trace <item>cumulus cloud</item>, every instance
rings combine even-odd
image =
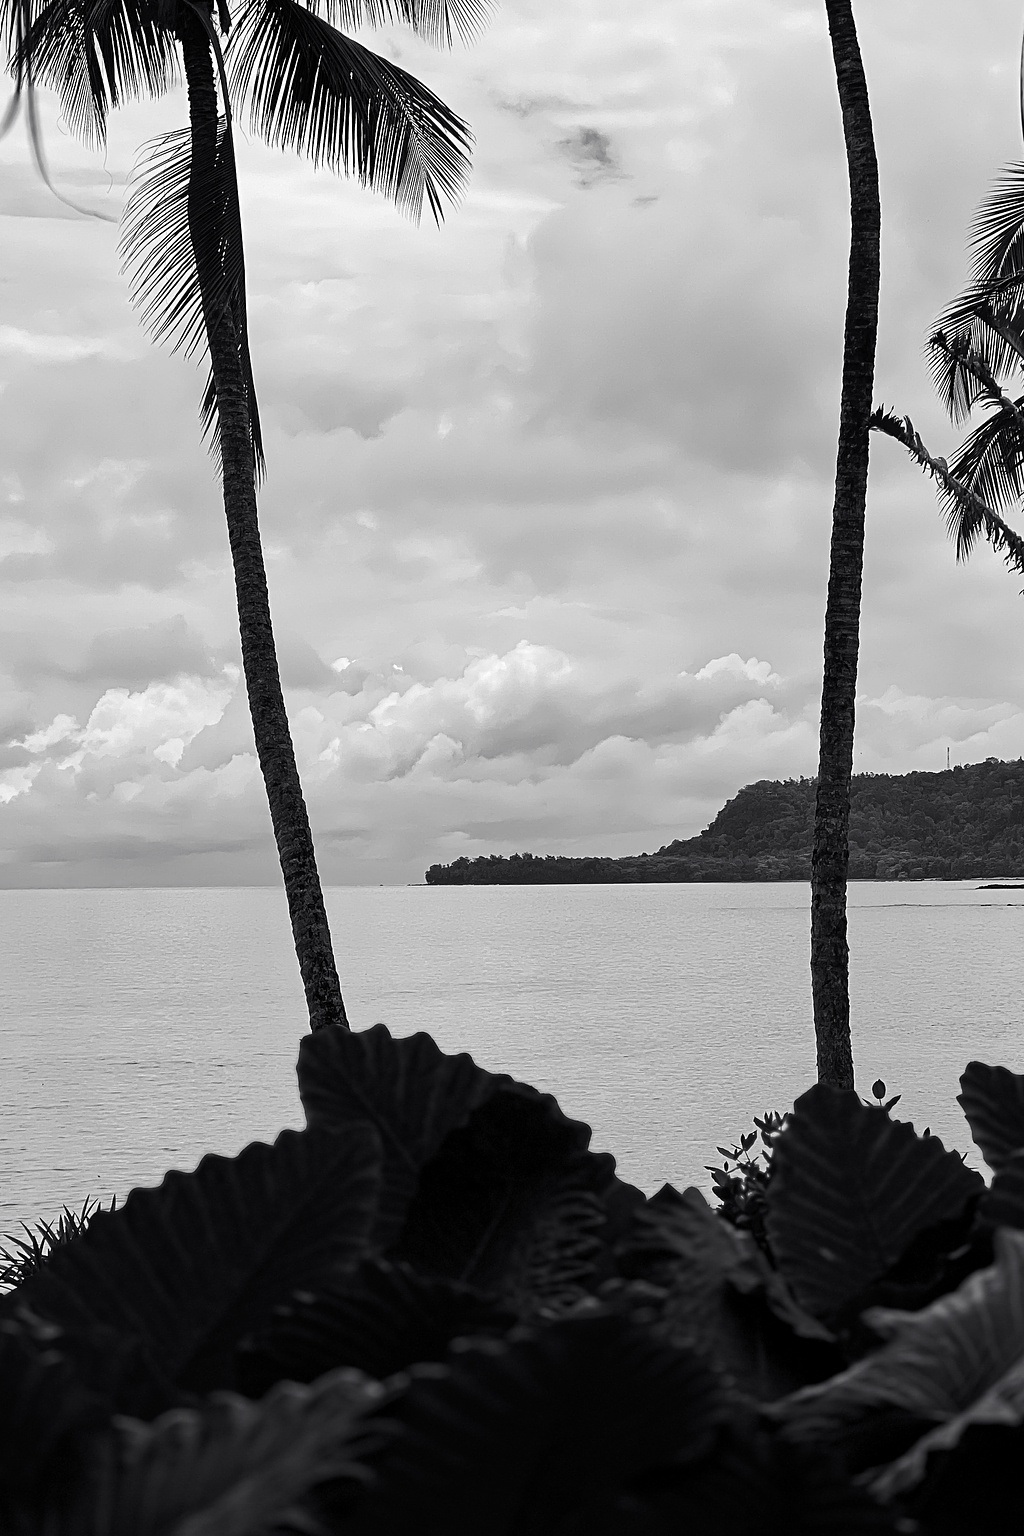
[[[805,766],[808,722],[779,714],[765,696],[782,682],[767,664],[730,655],[652,687],[634,679],[628,686],[549,646],[522,641],[508,652],[470,658],[459,673],[419,684],[403,672],[366,680],[357,695],[336,689],[292,710],[292,729],[314,820],[336,876],[359,877],[372,858],[400,862],[494,841],[512,847],[542,831],[562,847],[616,848],[643,835],[655,845],[677,831],[680,817],[702,815],[724,774],[742,778],[755,760],[784,768]],[[143,843],[180,857],[227,846],[266,848],[267,831],[245,700],[236,668],[215,674],[106,690],[84,723],[63,712],[12,744],[22,756],[0,772],[1,824],[9,877],[21,860],[41,858],[40,848],[84,847],[83,856],[133,860]]]

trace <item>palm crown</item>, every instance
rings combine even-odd
[[[24,97],[37,163],[48,181],[33,92],[40,83],[57,91],[68,126],[89,144],[103,145],[109,111],[130,99],[162,93],[181,81],[184,28],[200,25],[220,78],[221,115],[215,160],[201,169],[204,185],[198,188],[189,129],[164,135],[143,147],[124,214],[121,250],[133,294],[152,333],[191,353],[205,344],[210,304],[232,311],[247,386],[255,469],[262,468],[262,445],[247,337],[243,253],[232,132],[233,114],[246,109],[252,130],[269,144],[289,147],[386,195],[417,219],[425,206],[439,222],[444,202],[456,200],[469,170],[469,127],[419,80],[340,30],[400,20],[438,45],[469,35],[486,14],[488,0],[239,0],[62,0],[0,0],[0,15],[16,89],[5,126]],[[203,403],[204,424],[218,440],[217,391],[212,372]]]
[[[1024,496],[1024,355],[1024,163],[1006,166],[976,215],[971,234],[971,278],[963,293],[945,310],[927,344],[929,366],[939,396],[955,425],[968,422],[979,407],[988,412],[948,460],[931,455],[910,420],[880,408],[872,416],[872,426],[902,442],[923,469],[935,479],[959,560],[967,557],[983,536],[1012,568],[1024,574],[1024,541],[1002,517],[1002,511],[1019,506]]]

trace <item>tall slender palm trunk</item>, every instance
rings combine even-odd
[[[850,1034],[849,959],[846,912],[850,783],[852,771],[866,496],[880,273],[880,206],[877,165],[867,89],[851,0],[825,0],[843,122],[850,184],[851,236],[840,420],[825,626],[819,757],[811,873],[811,976],[819,1080],[840,1087],[853,1087],[854,1079]]]
[[[265,783],[290,914],[293,935],[312,1028],[347,1024],[304,799],[301,789],[279,675],[256,505],[253,444],[250,432],[248,398],[234,316],[228,306],[214,296],[206,274],[218,270],[219,252],[201,247],[211,239],[191,210],[215,183],[219,110],[210,42],[196,16],[186,13],[179,24],[190,109],[192,159],[189,184],[189,220],[200,278],[211,363],[217,393],[224,502],[234,573],[244,673],[259,762]]]

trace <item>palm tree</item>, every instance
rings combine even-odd
[[[872,426],[901,442],[918,464],[935,480],[959,561],[968,557],[982,536],[1012,569],[1024,574],[1024,541],[1000,515],[1000,508],[1019,506],[1024,496],[1024,394],[1018,394],[1024,372],[1024,163],[1007,165],[977,212],[971,231],[971,278],[965,291],[946,309],[928,343],[930,369],[941,400],[954,423],[966,423],[980,405],[988,413],[949,460],[930,453],[911,421],[881,408],[872,415]]]
[[[851,238],[839,432],[824,643],[824,665],[811,875],[811,977],[819,1080],[840,1087],[854,1086],[849,1016],[849,962],[846,909],[850,780],[852,769],[866,493],[880,273],[880,209],[877,166],[867,89],[851,0],[825,0],[844,129],[851,197]]]
[[[470,135],[466,124],[414,77],[363,46],[318,13],[321,8],[346,27],[400,20],[438,44],[469,33],[484,16],[489,0],[241,0],[232,13],[230,1],[160,0],[0,0],[0,21],[16,83],[5,127],[24,96],[37,165],[46,174],[33,94],[37,82],[56,88],[70,126],[96,145],[103,143],[108,110],[141,94],[160,94],[185,75],[190,124],[145,146],[124,215],[121,248],[132,291],[152,332],[191,353],[205,347],[211,368],[200,415],[219,460],[235,582],[243,665],[258,757],[262,769],[312,1029],[347,1024],[308,820],[280,682],[258,522],[256,490],[265,464],[247,332],[244,259],[232,126],[234,106],[246,101],[254,131],[271,144],[291,147],[386,194],[416,217],[425,203],[440,222],[443,198],[454,200],[467,178]]]

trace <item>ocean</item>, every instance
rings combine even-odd
[[[428,1029],[443,1046],[555,1094],[567,1113],[592,1124],[594,1148],[615,1153],[621,1175],[651,1193],[666,1181],[710,1189],[706,1165],[766,1108],[786,1109],[815,1078],[808,966],[808,887],[787,883],[595,886],[334,888],[326,895],[346,1004],[356,1029],[382,1021],[397,1035]],[[190,1168],[207,1151],[228,1153],[302,1122],[293,1068],[306,1017],[282,891],[262,888],[0,891],[0,1234],[72,1206],[157,1182],[167,1167]],[[850,886],[851,989],[855,1062],[862,1093],[879,1076],[903,1098],[895,1113],[964,1150],[971,1140],[955,1098],[959,1074],[972,1056],[1024,1071],[1024,891],[978,889],[978,882],[859,883]]]

